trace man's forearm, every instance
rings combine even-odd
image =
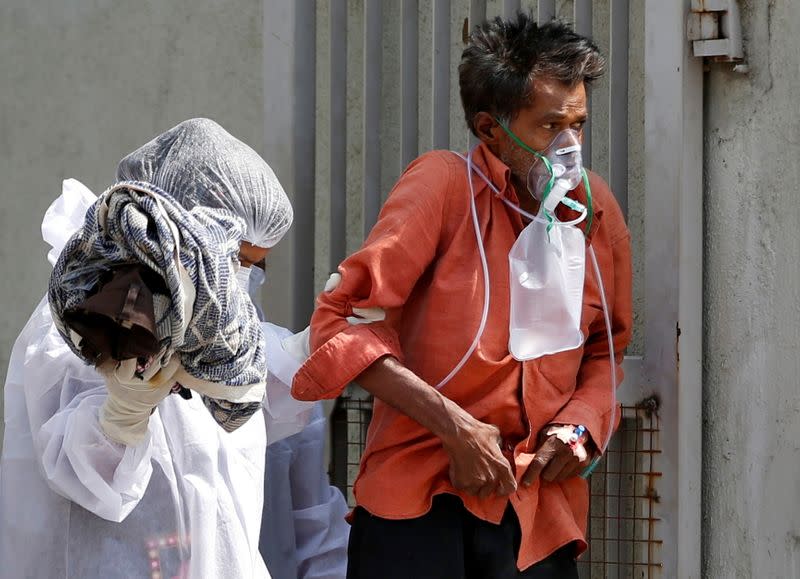
[[[516,490],[516,482],[510,464],[500,449],[500,433],[497,427],[479,421],[406,368],[395,358],[386,356],[373,364],[356,379],[360,385],[380,400],[421,424],[441,440],[450,462],[448,475],[455,488],[467,493],[484,497],[494,493],[505,496]]]
[[[455,403],[445,397],[393,357],[387,356],[375,362],[356,379],[359,385],[374,396],[395,409],[416,421],[442,440],[445,445],[458,440],[459,435],[475,419]]]

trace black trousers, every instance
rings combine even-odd
[[[419,518],[402,520],[389,520],[374,516],[361,508],[356,509],[350,535],[348,551],[348,579],[578,579],[577,567],[574,555],[574,545],[570,544],[552,554],[546,559],[521,572],[517,570],[516,559],[519,548],[521,532],[516,514],[509,505],[500,524],[496,525],[477,518],[466,509],[460,499],[452,494],[435,496],[431,511]]]

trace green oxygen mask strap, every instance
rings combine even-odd
[[[588,238],[589,232],[590,234],[592,224],[594,211],[593,210],[593,202],[590,184],[586,170],[582,168],[582,174],[583,182],[586,193],[588,209],[587,217],[587,221],[585,229],[585,234]]]
[[[536,151],[523,142],[507,125],[495,118],[495,120],[498,124],[514,142],[524,150],[534,155],[542,161],[550,174],[550,178],[543,193],[541,202],[543,203],[551,191],[555,182],[555,176],[550,162],[547,157]],[[587,222],[585,230],[586,234],[589,234],[593,220],[593,203],[591,189],[586,170],[582,168],[582,178],[587,197]],[[553,217],[545,210],[545,215],[548,220],[548,232],[553,224]]]
[[[544,203],[552,189],[555,182],[555,176],[550,162],[545,156],[531,148],[526,144],[508,127],[496,118],[494,119],[498,124],[514,142],[524,150],[534,155],[542,161],[547,169],[550,176],[549,180],[542,194],[541,204],[545,204]],[[545,216],[548,221],[548,232],[552,228],[554,219],[550,212],[544,211]]]

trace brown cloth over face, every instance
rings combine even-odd
[[[161,348],[156,336],[156,324],[153,300],[154,293],[168,294],[166,287],[160,276],[142,264],[131,264],[116,267],[101,280],[98,290],[74,308],[66,311],[64,315],[66,324],[82,337],[80,348],[83,355],[98,365],[110,359],[118,361],[133,358],[149,358],[158,354]]]

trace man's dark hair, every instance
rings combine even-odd
[[[589,39],[578,34],[562,22],[552,21],[540,26],[529,13],[520,12],[516,18],[505,20],[498,17],[475,28],[463,53],[459,67],[460,93],[467,124],[475,135],[474,119],[477,113],[485,111],[508,124],[528,102],[536,78],[556,79],[571,85],[582,81],[588,84],[602,76],[605,68],[605,61],[598,49]]]

